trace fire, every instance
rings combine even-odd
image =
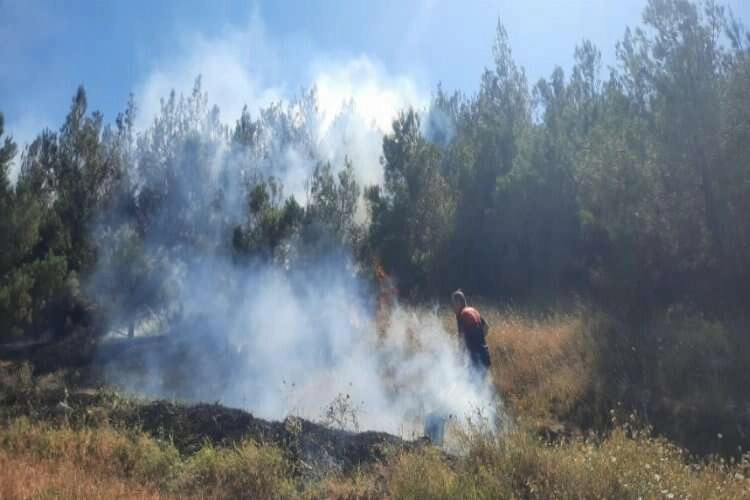
[[[374,274],[379,287],[377,300],[376,323],[381,332],[387,329],[391,312],[396,303],[398,293],[394,281],[385,270],[381,263],[375,260],[373,266]]]

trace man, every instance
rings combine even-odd
[[[456,315],[459,336],[463,338],[467,350],[474,369],[480,374],[484,376],[490,365],[490,358],[488,349],[486,343],[486,334],[488,327],[487,323],[476,309],[467,305],[467,301],[463,292],[459,289],[452,293],[452,302],[454,311]]]
[[[468,307],[464,293],[459,289],[452,293],[452,302],[457,321],[459,337],[462,337],[470,358],[474,372],[479,376],[479,381],[484,383],[487,371],[490,365],[490,358],[485,339],[488,326],[486,322],[475,308]],[[440,412],[434,412],[427,415],[424,422],[424,433],[434,444],[442,446],[445,433],[445,423],[452,417]]]

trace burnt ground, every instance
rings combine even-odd
[[[104,385],[104,371],[113,364],[128,370],[138,370],[148,352],[157,349],[170,351],[175,365],[190,366],[195,360],[185,346],[196,339],[141,338],[116,341],[93,353],[71,348],[68,356],[60,356],[59,347],[33,345],[10,349],[0,349],[0,422],[24,415],[33,420],[77,427],[106,425],[118,428],[140,430],[156,438],[170,441],[183,454],[194,453],[207,443],[221,447],[232,446],[246,439],[277,446],[295,463],[300,475],[319,476],[333,472],[346,472],[381,461],[391,449],[410,449],[424,445],[427,441],[405,441],[396,436],[381,432],[353,432],[329,427],[297,417],[289,417],[282,421],[270,421],[258,418],[246,411],[217,404],[192,403],[124,397],[116,390]],[[33,374],[22,375],[23,361],[33,364]],[[229,354],[216,351],[210,353],[215,360]],[[196,401],[192,396],[186,401]],[[214,383],[222,383],[220,377]]]
[[[264,443],[276,445],[286,452],[303,468],[312,471],[350,470],[381,460],[388,449],[395,447],[415,447],[418,443],[406,442],[395,436],[380,432],[353,432],[329,428],[310,421],[295,417],[289,417],[283,421],[269,421],[257,418],[242,410],[229,408],[216,404],[181,405],[165,401],[155,401],[139,405],[133,410],[122,415],[128,424],[136,426],[157,437],[171,436],[174,443],[181,452],[188,453],[196,451],[206,442],[221,446],[228,446],[248,438]]]
[[[220,447],[232,446],[246,440],[277,446],[296,464],[301,474],[318,476],[334,472],[346,472],[375,463],[385,458],[387,452],[396,449],[411,449],[424,445],[427,441],[405,441],[396,436],[381,432],[353,432],[331,428],[296,417],[289,417],[283,421],[269,421],[255,417],[249,412],[216,404],[184,404],[161,400],[141,401],[123,398],[114,392],[91,390],[68,392],[63,388],[41,390],[33,388],[10,391],[0,386],[0,420],[6,421],[15,417],[25,416],[37,421],[68,425],[76,427],[108,425],[117,428],[140,430],[156,438],[169,441],[183,454],[194,453],[207,443]]]
[[[332,429],[301,419],[272,422],[257,418],[250,413],[216,404],[183,404],[166,401],[142,401],[126,400],[111,391],[111,401],[102,403],[101,390],[94,400],[82,391],[69,397],[73,417],[82,413],[86,419],[100,411],[103,404],[113,424],[135,426],[156,437],[170,439],[182,453],[191,453],[206,442],[225,447],[245,438],[278,445],[300,462],[301,467],[348,470],[381,459],[384,448],[419,445],[388,434],[371,432],[355,433]],[[33,342],[13,345],[0,345],[0,360],[12,360],[16,366],[25,361],[32,363],[37,376],[65,372],[66,387],[103,387],[111,370],[130,376],[130,387],[146,387],[150,381],[147,366],[154,352],[159,352],[159,358],[170,370],[161,387],[162,393],[183,401],[212,401],[237,374],[227,367],[237,366],[237,353],[206,338],[193,335],[168,334],[159,336],[116,339],[95,345],[68,340],[56,343]],[[718,453],[729,458],[750,448],[750,408],[720,407],[713,405],[677,406],[668,402],[656,403],[643,421],[660,434],[675,442],[692,454],[703,457]],[[596,398],[584,398],[571,412],[558,420],[539,424],[538,435],[551,442],[594,431],[605,435],[610,428],[610,415],[590,406]],[[65,395],[59,392],[53,398],[39,403],[16,403],[12,412],[18,415],[42,414],[49,418]],[[196,379],[188,374],[197,369],[209,376],[202,378],[200,388],[188,382]],[[0,417],[11,412],[3,398],[3,387],[0,379]],[[618,401],[611,401],[608,408],[619,408]]]

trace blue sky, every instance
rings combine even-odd
[[[122,109],[130,91],[136,94],[144,123],[158,108],[158,98],[172,89],[188,91],[197,73],[202,73],[210,97],[222,107],[224,119],[230,122],[246,102],[252,109],[274,99],[287,98],[310,84],[327,85],[325,98],[333,105],[351,96],[369,99],[373,114],[408,103],[422,104],[440,80],[446,89],[476,90],[481,70],[491,63],[491,47],[498,18],[505,24],[517,62],[525,67],[531,81],[550,73],[556,63],[569,68],[575,44],[588,37],[603,51],[605,65],[614,62],[614,45],[628,26],[638,25],[645,0],[465,0],[289,1],[112,0],[108,1],[0,0],[0,110],[6,115],[7,129],[23,142],[45,126],[59,128],[77,84],[85,84],[92,109],[100,109],[108,122]],[[750,21],[750,1],[732,0],[728,3],[741,20]]]

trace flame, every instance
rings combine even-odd
[[[389,323],[391,312],[396,303],[397,295],[397,289],[393,280],[388,274],[380,262],[375,260],[373,266],[374,275],[379,287],[377,300],[376,323],[380,331],[385,331]]]

